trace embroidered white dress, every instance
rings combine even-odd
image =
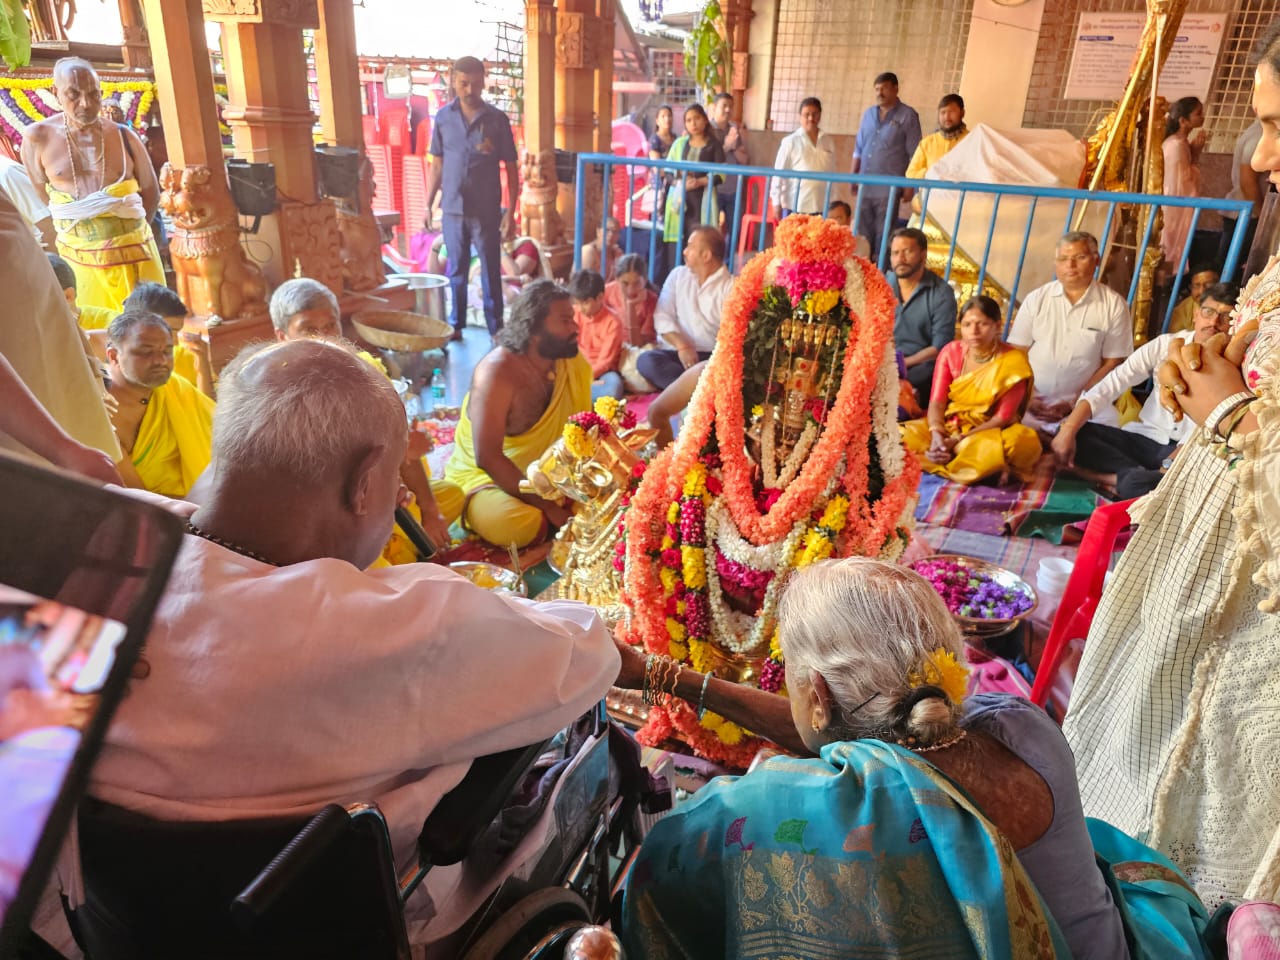
[[[1280,260],[1275,258],[1241,296],[1235,326],[1257,318],[1261,328],[1243,363],[1247,382],[1260,398],[1253,404],[1260,426],[1247,440],[1243,460],[1230,469],[1196,431],[1156,490],[1132,506],[1139,528],[1118,563],[1090,630],[1064,730],[1075,754],[1086,815],[1102,819],[1167,853],[1185,871],[1207,904],[1238,896],[1268,900],[1280,899],[1280,610]]]

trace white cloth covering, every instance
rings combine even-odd
[[[1035,393],[1050,403],[1068,400],[1074,405],[1089,379],[1107,358],[1127,358],[1132,351],[1132,332],[1128,307],[1120,295],[1095,281],[1074,305],[1068,299],[1060,282],[1056,280],[1031,292],[1016,315],[1008,339],[1009,344],[1028,349],[1028,358],[1033,371]]]
[[[714,348],[720,326],[723,304],[732,287],[733,278],[723,265],[702,283],[687,266],[680,266],[671,271],[663,285],[655,310],[655,331],[660,338],[669,333],[678,332],[684,334],[699,352],[710,352]]]
[[[127,220],[136,219],[147,219],[145,207],[139,194],[135,192],[122,197],[114,196],[100,189],[84,197],[67,203],[50,202],[49,211],[53,219],[60,222],[72,221],[77,222],[109,216]]]
[[[774,164],[775,169],[832,173],[836,172],[836,151],[834,142],[829,135],[820,132],[815,143],[801,127],[782,138]],[[845,199],[845,188],[843,184],[806,179],[802,180],[776,177],[771,180],[770,195],[773,203],[788,210],[820,215],[825,212],[824,200],[829,186],[831,200]]]
[[[1089,402],[1095,416],[1115,416],[1114,402],[1126,391],[1153,377],[1157,368],[1166,359],[1170,342],[1177,336],[1187,339],[1186,335],[1164,334],[1149,341],[1138,348],[1118,367],[1111,371],[1097,384],[1084,393],[1080,398]],[[1195,428],[1195,423],[1185,415],[1179,423],[1159,402],[1159,389],[1153,389],[1141,408],[1139,419],[1124,425],[1122,429],[1144,436],[1160,444],[1181,443]]]
[[[441,566],[418,564],[363,572],[342,561],[324,558],[278,569],[188,535],[158,610],[144,656],[151,669],[147,678],[134,681],[108,733],[89,788],[94,796],[156,818],[204,821],[307,814],[330,802],[376,801],[386,815],[398,863],[409,864],[423,820],[442,796],[463,778],[472,759],[549,737],[600,700],[616,676],[620,661],[607,629],[589,606],[567,601],[539,603],[486,592]],[[457,872],[438,868],[428,878],[428,894],[442,902]],[[431,930],[429,940],[450,931]]]
[[[14,205],[34,230],[35,225],[50,216],[49,208],[39,197],[23,164],[4,156],[0,156],[0,190]]]

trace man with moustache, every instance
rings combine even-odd
[[[464,525],[494,545],[525,547],[568,520],[570,508],[520,489],[527,469],[559,437],[569,416],[591,408],[592,366],[578,353],[578,333],[570,293],[552,280],[538,280],[528,285],[512,303],[508,320],[497,336],[498,345],[476,365],[455,436],[456,445],[446,469],[446,477],[468,494],[462,516]]]
[[[108,327],[107,355],[109,375],[109,392],[117,404],[111,418],[123,455],[117,466],[126,484],[177,499],[184,498],[210,461],[214,402],[183,377],[174,373],[173,335],[166,321],[154,313],[129,309],[115,318]]]
[[[955,338],[957,305],[954,291],[941,277],[926,268],[928,241],[923,231],[915,228],[900,228],[892,233],[890,239],[890,269],[888,281],[897,298],[894,332],[895,348],[902,353],[906,367],[906,378],[915,390],[922,408],[927,408],[936,358],[941,349]]]
[[[965,108],[963,98],[958,94],[953,93],[943,96],[938,105],[938,130],[921,139],[907,167],[905,176],[916,179],[924,179],[928,169],[962,141],[969,131],[965,123]]]
[[[877,76],[874,82],[876,102],[863,113],[856,139],[851,168],[852,173],[902,176],[921,139],[921,128],[918,112],[898,99],[898,79],[894,73],[886,72]],[[883,186],[864,186],[859,188],[862,204],[859,225],[865,223],[874,257],[878,257],[884,231],[891,188]],[[905,190],[898,193],[899,199],[910,199],[911,191]]]

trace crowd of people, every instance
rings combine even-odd
[[[95,796],[160,819],[224,820],[299,813],[335,800],[377,800],[399,855],[409,855],[423,817],[477,757],[551,735],[617,686],[685,700],[769,738],[790,754],[706,787],[649,833],[626,895],[622,932],[633,955],[744,956],[912,948],[947,956],[1204,956],[1211,908],[1234,898],[1280,900],[1279,681],[1271,667],[1280,645],[1280,351],[1280,257],[1238,291],[1198,268],[1178,328],[1135,349],[1127,302],[1100,280],[1097,238],[1074,230],[1057,240],[1053,280],[1023,297],[1006,338],[1002,306],[981,292],[962,303],[927,263],[927,234],[891,224],[887,189],[865,187],[871,250],[886,241],[905,394],[924,416],[902,418],[902,438],[926,470],[962,483],[1027,476],[1043,455],[1128,499],[1138,527],[1097,610],[1063,729],[1038,707],[1006,695],[967,696],[962,635],[932,586],[907,568],[859,558],[818,563],[796,575],[781,597],[777,633],[785,658],[785,698],[702,674],[617,642],[594,610],[571,602],[538,603],[483,591],[436,564],[409,563],[395,511],[405,505],[436,544],[457,524],[495,545],[526,547],[568,521],[570,506],[528,492],[524,472],[597,397],[659,391],[649,418],[667,436],[713,350],[731,278],[720,214],[748,146],[726,99],[684,111],[682,135],[663,109],[650,154],[720,163],[725,173],[681,176],[665,186],[664,228],[683,244],[684,262],[652,290],[646,263],[607,230],[566,287],[520,263],[518,294],[504,311],[500,239],[510,233],[514,185],[502,203],[495,188],[502,163],[517,182],[508,120],[482,99],[483,67],[466,57],[453,70],[455,98],[434,125],[431,195],[440,191],[446,248],[477,251],[491,349],[475,367],[444,477],[433,479],[381,361],[346,342],[334,292],[307,277],[281,283],[269,302],[275,341],[250,346],[216,372],[205,339],[183,333],[188,309],[154,272],[155,177],[129,130],[101,118],[97,75],[83,60],[60,61],[53,78],[63,116],[36,125],[22,146],[25,165],[50,214],[36,223],[0,196],[3,282],[14,308],[0,331],[0,446],[104,482],[141,488],[185,518],[187,535],[148,642],[146,662],[112,724],[89,788]],[[960,97],[942,98],[937,132],[925,138],[892,73],[881,75],[859,128],[852,170],[875,175],[925,169],[967,134]],[[1280,20],[1261,47],[1252,96],[1261,132],[1248,163],[1280,186]],[[783,172],[835,169],[818,100],[808,98],[775,163]],[[774,199],[783,212],[849,218],[818,181],[776,179]],[[1175,104],[1165,155],[1194,166],[1203,107]],[[452,932],[431,924],[451,879],[440,870],[413,902],[424,943]],[[449,267],[456,331],[465,323],[467,266]],[[1140,408],[1129,391],[1151,379],[1155,387]],[[51,226],[59,256],[39,249]]]

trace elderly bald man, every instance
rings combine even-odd
[[[277,341],[291,341],[318,337],[342,338],[340,306],[334,293],[325,285],[311,278],[293,278],[282,283],[272,294],[269,309]],[[421,512],[416,518],[435,545],[444,546],[450,542],[449,527],[462,512],[465,496],[458,484],[442,479],[432,480],[425,456],[429,449],[427,438],[415,430],[409,433],[409,446],[401,472],[401,479],[416,498],[410,512]],[[399,528],[382,554],[387,563],[413,562],[417,555]],[[384,374],[386,370],[381,360],[364,350],[356,354]]]
[[[387,379],[336,343],[307,339],[248,349],[221,374],[207,499],[194,513],[148,642],[149,675],[136,681],[111,726],[92,778],[91,794],[162,820],[225,820],[313,812],[329,802],[377,801],[388,819],[398,862],[407,861],[426,813],[464,776],[471,759],[549,737],[600,699],[619,673],[620,658],[608,631],[591,608],[574,602],[537,603],[485,591],[440,565],[417,564],[366,571],[391,532],[406,444],[403,409]],[[450,870],[436,870],[428,882],[428,894],[458,879]],[[427,940],[451,932],[428,928]]]

